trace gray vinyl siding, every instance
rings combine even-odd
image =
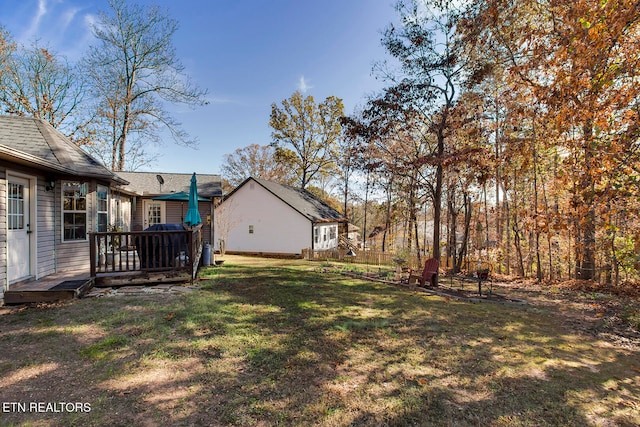
[[[88,270],[90,265],[90,261],[89,240],[77,241],[62,241],[62,219],[63,215],[62,198],[62,181],[56,186],[55,195],[57,202],[56,211],[57,209],[55,232],[57,245],[56,270],[60,272],[78,270]],[[95,211],[96,201],[96,181],[84,181],[88,183],[87,206],[87,233],[95,231],[96,227],[96,215]],[[71,181],[83,181],[80,179],[72,179]]]
[[[166,207],[166,223],[174,224],[178,224],[183,222],[184,215],[186,215],[186,211],[188,207],[188,202],[175,202],[167,201],[165,205]]]
[[[138,196],[132,204],[131,211],[132,218],[131,219],[131,231],[142,231],[144,226],[143,225],[143,199]]]
[[[60,191],[58,187],[53,191],[46,191],[44,177],[39,176],[37,183],[36,227],[35,227],[37,247],[37,277],[40,278],[56,272],[55,253],[55,218],[61,214],[56,211],[57,203],[56,191]]]
[[[7,215],[6,208],[6,190],[7,186],[6,177],[6,168],[0,166],[0,230],[3,230],[0,233],[0,298],[3,298],[4,292],[7,285],[7,231],[6,219]]]

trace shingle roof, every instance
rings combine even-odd
[[[116,172],[125,180],[129,181],[129,184],[123,188],[128,191],[146,196],[156,196],[166,194],[175,193],[183,191],[188,194],[191,180],[192,173],[175,173],[153,172]],[[220,175],[206,174],[196,174],[198,190],[198,195],[207,198],[222,196],[222,188]],[[163,184],[160,184],[158,176],[162,177]]]
[[[298,212],[313,222],[346,222],[344,216],[309,192],[305,190],[274,182],[255,178],[248,178],[233,191],[230,195],[250,180],[253,180]]]
[[[54,171],[77,176],[101,178],[120,183],[124,183],[120,178],[95,159],[85,152],[47,122],[41,119],[15,116],[0,116],[0,157],[41,169]]]

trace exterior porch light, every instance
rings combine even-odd
[[[50,177],[46,179],[45,190],[48,191],[53,191],[55,188],[55,182],[56,184],[55,178],[51,177]]]

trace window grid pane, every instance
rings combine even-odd
[[[63,237],[65,241],[80,240],[86,240],[87,223],[86,200],[86,185],[78,182],[67,182],[63,184],[63,217],[64,221],[63,230]]]
[[[98,232],[106,232],[108,227],[108,187],[98,185],[96,194],[97,196],[97,222],[96,227]]]
[[[8,228],[11,230],[15,230],[24,229],[24,186],[20,184],[9,183],[8,210],[7,217],[8,215]]]
[[[148,219],[149,225],[160,224],[161,222],[161,206],[158,204],[151,204],[149,207],[148,215]]]

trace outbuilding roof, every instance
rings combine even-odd
[[[227,196],[228,198],[248,182],[252,180],[261,186],[288,205],[314,223],[327,222],[347,222],[346,218],[337,211],[311,193],[306,190],[262,179],[249,177]]]

